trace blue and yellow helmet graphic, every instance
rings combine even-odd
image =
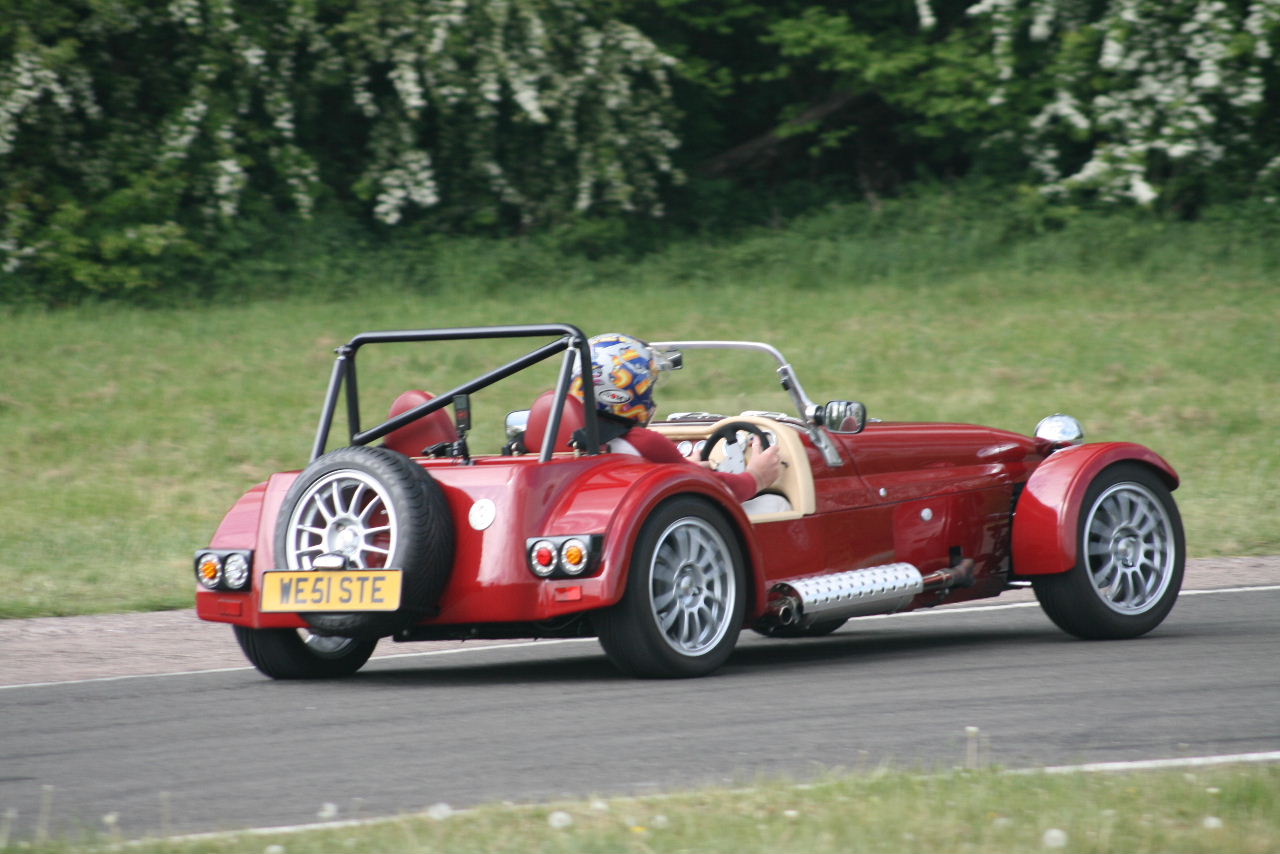
[[[623,334],[609,333],[592,337],[589,341],[592,354],[592,372],[597,409],[602,412],[633,420],[642,425],[647,424],[656,409],[652,396],[652,390],[658,376],[658,367],[649,348],[639,340]],[[581,397],[581,375],[574,380],[571,392]]]

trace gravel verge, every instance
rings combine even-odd
[[[191,609],[174,611],[8,620],[0,620],[0,686],[88,679],[248,667],[228,625],[200,621]],[[1280,584],[1280,556],[1191,559],[1188,563],[1183,589],[1203,589]],[[374,656],[382,656],[496,643],[489,641],[454,641],[402,644],[383,641]],[[1035,599],[1030,590],[1017,590],[970,605],[996,605]]]

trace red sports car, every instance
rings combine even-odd
[[[780,352],[765,343],[726,341],[653,342],[648,356],[665,370],[712,361],[728,349],[770,356],[794,413],[751,411],[729,416],[698,412],[668,414],[648,425],[696,461],[662,462],[605,449],[610,423],[599,413],[593,383],[575,383],[579,365],[593,364],[589,338],[571,324],[365,332],[338,349],[310,462],[304,470],[275,474],[243,495],[195,559],[197,613],[202,619],[230,623],[249,661],[274,679],[351,675],[366,662],[378,641],[595,636],[616,666],[636,676],[673,677],[706,675],[725,663],[745,627],[776,638],[826,635],[850,619],[988,597],[1029,583],[1053,623],[1082,638],[1129,638],[1149,632],[1170,612],[1181,584],[1185,555],[1184,532],[1172,494],[1179,477],[1162,457],[1137,443],[1082,443],[1079,423],[1065,414],[1046,417],[1033,436],[965,424],[882,422],[867,418],[862,404],[844,399],[815,405]],[[385,421],[365,427],[360,412],[355,356],[367,345],[529,338],[533,350],[437,396],[413,389],[399,396]],[[470,453],[471,395],[558,357],[555,386],[509,417],[502,452]],[[776,444],[782,473],[755,498],[742,503],[714,469],[742,470],[749,455]],[[326,452],[338,408],[347,409],[347,446]]]

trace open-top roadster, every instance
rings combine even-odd
[[[795,412],[671,413],[649,426],[708,464],[659,462],[603,449],[609,425],[597,412],[592,382],[573,387],[579,364],[591,365],[589,339],[571,324],[365,332],[338,349],[309,466],[276,475],[250,489],[228,512],[208,547],[195,552],[196,610],[203,619],[230,623],[248,659],[274,678],[334,677],[356,672],[380,640],[596,636],[611,660],[627,673],[643,676],[698,676],[724,664],[744,627],[775,637],[816,636],[834,631],[848,619],[994,596],[1029,582],[1052,622],[1081,638],[1128,638],[1149,632],[1169,614],[1181,585],[1185,548],[1181,521],[1171,494],[1178,476],[1160,456],[1141,445],[1115,442],[1084,444],[1076,420],[1060,414],[1045,419],[1032,436],[967,424],[875,422],[856,401],[812,402],[782,354],[766,343],[713,341],[656,342],[648,345],[655,362],[670,370],[726,349],[762,353],[777,361],[776,375]],[[471,339],[531,339],[533,350],[437,396],[415,389],[400,395],[384,421],[365,427],[360,410],[355,357],[366,346]],[[556,386],[507,418],[507,444],[498,453],[470,453],[471,395],[559,356]],[[762,497],[741,504],[708,466],[742,469],[750,434],[778,446],[783,472]],[[335,414],[346,405],[347,446],[327,452]]]

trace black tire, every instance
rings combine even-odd
[[[774,626],[762,629],[754,629],[761,635],[773,638],[803,638],[824,637],[834,632],[840,628],[847,622],[849,618],[836,618],[823,621],[819,621],[807,627],[783,626]]]
[[[1090,485],[1082,502],[1077,538],[1078,557],[1076,565],[1066,573],[1035,577],[1032,584],[1041,607],[1054,623],[1069,634],[1085,639],[1122,639],[1140,636],[1160,625],[1174,605],[1182,582],[1185,563],[1185,540],[1181,518],[1169,489],[1156,473],[1139,463],[1120,463],[1103,470]]]
[[[659,506],[643,525],[633,550],[625,594],[617,605],[595,615],[594,622],[601,645],[614,664],[626,674],[642,677],[675,678],[703,676],[719,668],[732,653],[742,626],[748,592],[740,546],[730,526],[712,506],[700,499],[680,496]]]
[[[302,616],[318,633],[365,639],[389,636],[431,612],[448,582],[454,556],[454,530],[448,503],[440,485],[419,465],[403,455],[385,448],[353,446],[335,450],[318,458],[303,471],[287,493],[277,521],[275,543],[277,566],[289,569],[306,569],[314,556],[329,551],[344,551],[352,568],[394,567],[403,570],[401,609],[393,612],[311,613]]]
[[[251,663],[263,674],[274,679],[319,679],[345,677],[355,673],[365,664],[376,647],[377,641],[348,638],[324,637],[293,629],[254,629],[233,625],[236,638],[242,650]]]

